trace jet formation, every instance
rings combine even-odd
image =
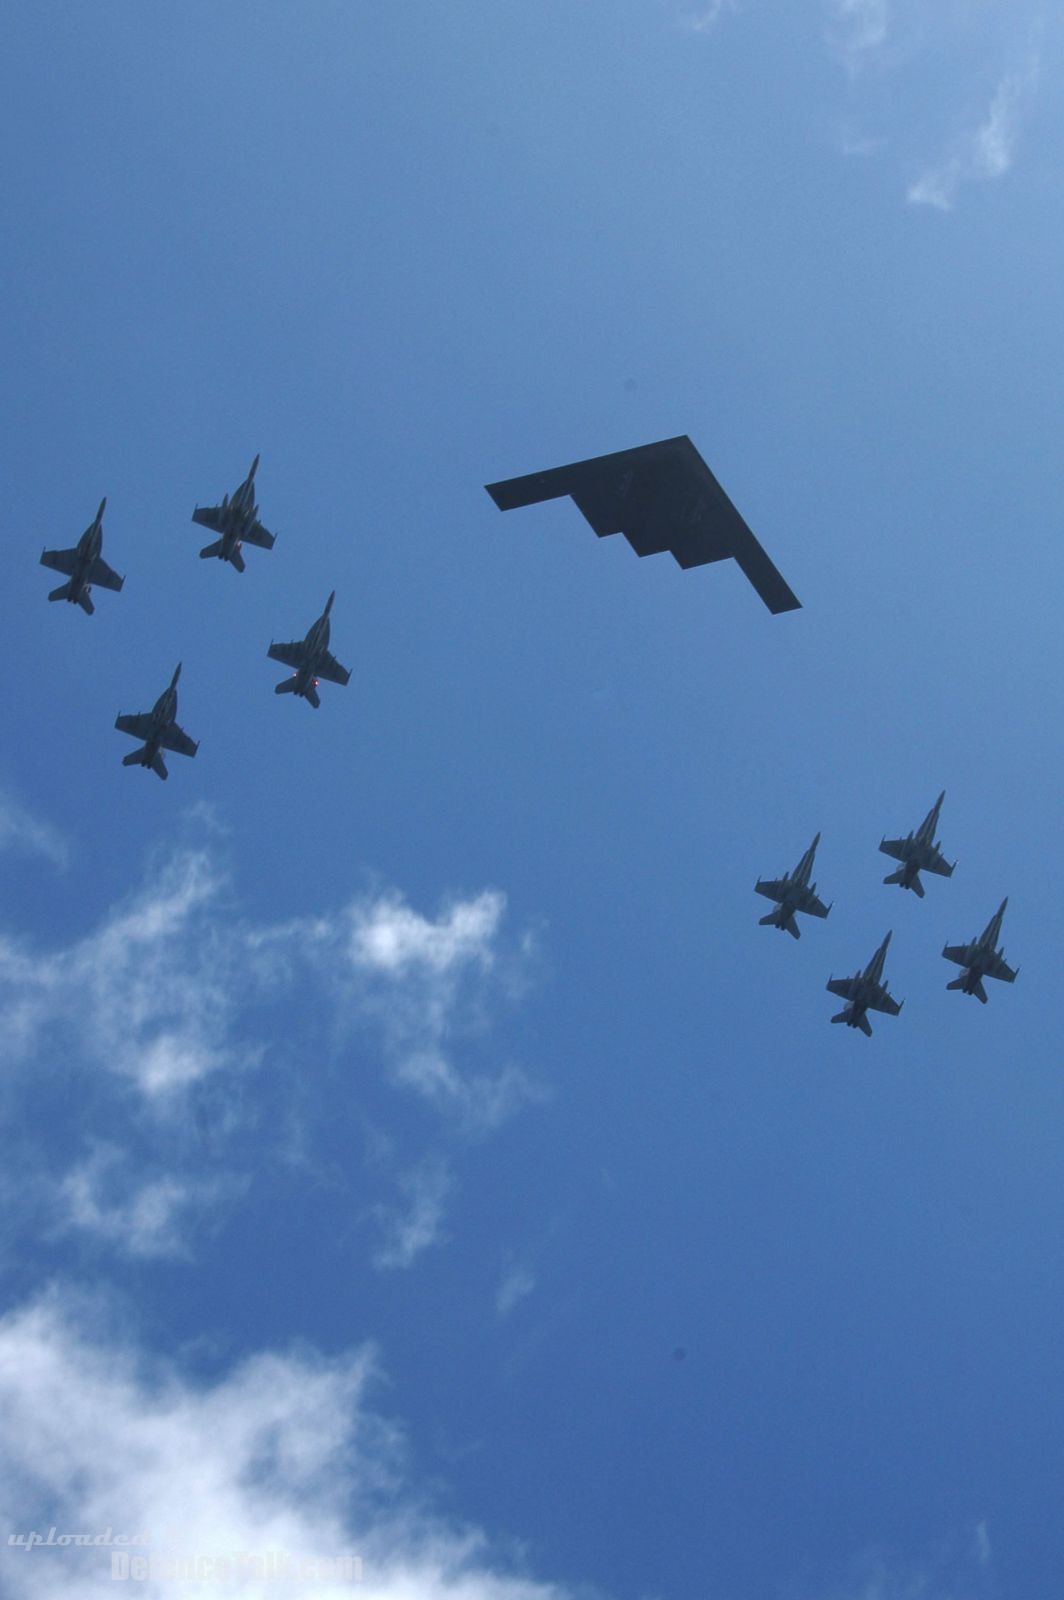
[[[258,519],[254,481],[260,458],[257,453],[246,478],[230,496],[225,494],[220,505],[194,509],[191,520],[220,535],[219,539],[200,550],[201,559],[215,557],[229,563],[239,572],[244,572],[245,564],[242,553],[242,543],[248,543],[267,550],[273,548],[276,536],[269,532]]]
[[[40,564],[66,575],[69,581],[49,592],[48,601],[66,600],[79,606],[91,616],[95,609],[91,596],[91,589],[93,585],[120,592],[125,581],[102,559],[103,516],[107,501],[105,496],[101,501],[94,520],[81,536],[76,546],[66,550],[44,550],[40,558]]]
[[[143,714],[119,714],[114,725],[118,730],[144,742],[141,748],[131,752],[123,758],[123,766],[151,767],[163,781],[169,777],[162,753],[165,750],[191,757],[196,755],[198,745],[176,723],[178,698],[177,686],[182,664],[178,663],[170,683],[157,700],[151,711]]]
[[[758,921],[800,938],[796,917],[800,913],[826,918],[831,908],[816,897],[816,885],[809,882],[821,836],[818,832],[793,871],[776,880],[757,880],[754,891],[775,902],[774,908]],[[956,863],[946,863],[934,838],[945,793],[941,793],[919,828],[902,839],[882,840],[879,849],[902,863],[900,869],[884,878],[884,883],[914,890],[921,899],[925,895],[918,873],[924,870],[951,877]],[[985,1004],[988,998],[982,980],[988,976],[1012,983],[1017,975],[1004,961],[1002,950],[996,949],[1007,899],[979,938],[961,946],[946,946],[941,954],[964,969],[960,977],[947,984],[947,988],[974,995]],[[849,1001],[845,1009],[830,1020],[858,1028],[871,1037],[867,1014],[870,1009],[896,1015],[902,1007],[888,995],[887,986],[880,983],[886,953],[891,937],[889,932],[867,967],[850,979],[828,980],[828,990]]]

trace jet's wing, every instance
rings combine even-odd
[[[787,886],[783,880],[759,880],[755,885],[755,891],[771,900],[778,902],[782,901],[786,893]]]
[[[223,518],[223,509],[219,507],[197,507],[192,514],[192,520],[196,523],[218,533],[222,533],[226,530]]]
[[[266,529],[257,519],[241,536],[243,541],[261,548],[271,549],[275,542],[275,536]]]
[[[942,953],[943,957],[960,966],[965,967],[969,965],[970,953],[969,945],[963,946],[945,946]]]
[[[796,909],[806,914],[826,918],[830,909],[810,890],[805,890],[801,899],[797,902]]]
[[[908,840],[889,840],[883,839],[878,850],[899,861],[906,861]]]
[[[296,670],[303,665],[306,655],[305,643],[301,640],[280,644],[272,643],[268,650],[268,656]]]
[[[344,686],[349,682],[350,674],[349,670],[345,668],[328,652],[323,652],[315,669],[315,673],[318,677]]]
[[[1010,968],[1000,955],[994,953],[986,970],[987,975],[1001,981],[1014,982],[1017,975],[1017,969]]]
[[[40,564],[53,569],[69,577],[73,575],[77,567],[77,551],[75,547],[67,550],[45,550],[40,557]]]
[[[168,750],[191,757],[195,756],[198,746],[198,742],[193,740],[175,723],[171,723],[161,735],[160,744]]]
[[[846,1000],[854,1000],[858,985],[858,978],[846,978],[842,979],[830,979],[826,986],[829,991]]]
[[[125,579],[119,575],[98,555],[93,562],[88,576],[88,580],[90,584],[116,591],[121,591]]]
[[[733,557],[772,613],[799,608],[800,603],[686,435],[485,486],[499,508],[503,511],[569,495],[600,538],[621,531],[640,557],[669,550],[681,567],[687,568]]]
[[[147,741],[152,731],[153,725],[153,719],[150,713],[141,714],[121,714],[116,718],[115,727],[119,730],[141,740]]]
[[[938,850],[932,846],[927,852],[921,869],[947,877],[952,875],[954,868],[952,864],[948,863]]]
[[[894,1000],[883,986],[876,985],[873,995],[866,1002],[868,1008],[891,1015],[896,1015],[900,1012],[902,1003]]]

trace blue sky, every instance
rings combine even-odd
[[[1043,0],[763,0],[330,3],[40,4],[8,19],[3,105],[7,729],[1,771],[0,1521],[5,1531],[147,1529],[154,1549],[356,1551],[374,1600],[910,1600],[1047,1600],[1064,1561],[1059,1410],[1064,1097],[1053,999],[1059,966],[1062,253],[1064,24]],[[731,562],[690,572],[595,537],[567,501],[499,516],[485,482],[688,432],[805,605],[773,619]],[[278,542],[237,573],[200,560],[191,509],[235,487],[258,451],[261,515]],[[49,604],[39,549],[73,544],[106,493],[105,555],[127,581],[93,616]],[[115,714],[149,707],[181,659],[180,721],[201,746],[164,784],[123,766]],[[99,1553],[2,1543],[0,1592],[20,1600],[114,1592]],[[335,588],[332,646],[352,682],[323,688],[321,711],[275,696],[269,640],[301,637]],[[878,838],[913,828],[944,787],[941,839],[958,872],[919,901],[884,886]],[[754,880],[790,869],[818,829],[817,883],[835,909],[794,943],[758,926]],[[1022,976],[983,1007],[947,990],[942,945],[975,935],[1007,893],[1004,948]],[[861,967],[892,927],[887,977],[905,1009],[867,1039],[831,1026],[826,979]]]

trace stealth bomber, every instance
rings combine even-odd
[[[316,709],[321,705],[317,690],[321,678],[344,686],[349,682],[350,674],[329,652],[330,626],[329,618],[335,595],[334,591],[330,595],[321,616],[315,621],[302,641],[269,645],[268,656],[294,669],[293,675],[275,686],[276,694],[292,693],[307,700]]]
[[[947,877],[952,876],[956,863],[950,864],[946,862],[934,837],[945,792],[943,791],[915,833],[911,832],[903,839],[881,839],[879,850],[902,863],[900,868],[883,879],[884,884],[896,884],[905,889],[911,889],[922,899],[926,893],[918,874],[923,870]]]
[[[640,557],[669,550],[683,569],[733,557],[770,611],[776,613],[801,608],[798,600],[687,436],[676,437],[485,486],[498,507],[504,511],[570,495],[599,538],[622,532]]]
[[[961,975],[947,984],[947,989],[974,995],[984,1004],[989,1000],[982,980],[987,977],[1011,983],[1015,981],[1019,969],[1010,969],[1003,957],[1003,949],[996,948],[1007,903],[1007,896],[980,936],[969,943],[956,946],[945,946],[942,953],[943,957],[963,968]]]
[[[196,755],[198,742],[191,740],[176,723],[177,703],[177,684],[182,669],[178,663],[169,686],[158,699],[150,712],[139,714],[119,714],[114,725],[118,730],[144,742],[141,748],[131,752],[123,758],[123,766],[138,765],[151,768],[165,781],[169,775],[161,752],[165,750],[191,757]]]
[[[818,833],[792,873],[784,875],[780,880],[758,880],[754,891],[778,903],[771,912],[759,919],[759,925],[769,925],[789,932],[795,940],[801,937],[795,918],[797,912],[824,918],[830,913],[831,905],[825,906],[816,894],[816,885],[808,883],[821,834]]]
[[[48,597],[50,601],[65,600],[79,605],[90,616],[95,610],[90,591],[93,585],[120,592],[125,581],[102,559],[103,515],[107,503],[105,496],[101,501],[94,520],[81,536],[76,546],[66,550],[44,550],[39,563],[66,575],[69,581],[50,592]]]
[[[266,549],[273,548],[275,537],[258,520],[258,507],[255,503],[254,480],[260,457],[256,454],[247,477],[230,496],[226,494],[219,506],[193,509],[192,520],[221,536],[217,541],[204,547],[200,552],[201,558],[216,557],[231,564],[241,573],[246,569],[242,553],[242,544],[247,543]]]
[[[849,1002],[843,1010],[831,1018],[832,1023],[845,1023],[848,1027],[859,1028],[869,1037],[873,1034],[867,1015],[869,1009],[897,1016],[904,1003],[895,1001],[889,994],[887,984],[881,982],[886,953],[892,935],[889,931],[864,970],[847,979],[830,978],[826,986],[827,990]]]

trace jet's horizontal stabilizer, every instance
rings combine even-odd
[[[161,753],[157,752],[152,760],[151,764],[152,768],[161,779],[165,781],[168,777],[168,772],[163,759]]]
[[[146,746],[129,753],[121,759],[123,766],[129,767],[135,765],[143,765]]]
[[[49,593],[48,597],[49,601],[55,601],[69,599],[71,594],[72,584],[68,583],[61,585]]]
[[[848,1010],[845,1010],[835,1015],[830,1019],[833,1024],[846,1023],[849,1019]]]
[[[320,701],[315,684],[311,681],[307,686],[304,692],[306,698],[312,706],[316,709],[320,708]]]
[[[283,680],[275,686],[275,694],[281,694],[295,692],[297,680],[294,675]]]
[[[221,539],[201,549],[200,554],[201,559],[216,557],[221,557],[223,542]]]
[[[981,979],[970,980],[965,974],[958,978],[949,982],[946,987],[950,990],[958,990],[973,994],[985,1005],[989,1000]]]

